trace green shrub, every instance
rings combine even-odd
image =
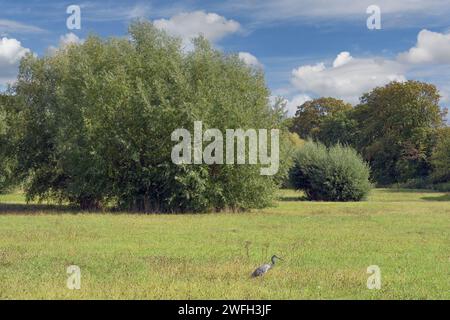
[[[302,189],[310,200],[329,201],[358,201],[363,199],[367,195],[371,188],[371,184],[369,180],[370,171],[368,166],[357,153],[353,148],[338,145],[328,148],[322,144],[309,141],[297,153],[294,166],[291,170],[290,176],[292,185],[297,189]]]
[[[280,141],[280,170],[277,176],[260,176],[260,165],[208,165],[204,164],[180,166],[171,162],[171,150],[176,143],[170,139],[174,129],[183,128],[193,132],[194,121],[203,121],[203,129],[216,128],[223,132],[227,129],[269,129],[280,128],[281,120],[269,107],[269,93],[262,71],[247,66],[237,55],[221,53],[201,37],[194,41],[192,51],[185,52],[180,39],[171,37],[148,22],[137,22],[130,25],[130,37],[104,39],[94,36],[88,37],[85,42],[61,48],[51,55],[40,57],[29,55],[22,60],[17,81],[14,86],[14,94],[17,99],[17,130],[18,162],[17,173],[24,180],[28,199],[52,198],[76,204],[85,209],[96,208],[112,203],[124,210],[152,212],[189,212],[251,209],[269,205],[281,179],[280,175],[286,174],[283,154],[287,147]],[[280,140],[287,139],[281,130]]]

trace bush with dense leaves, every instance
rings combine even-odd
[[[17,148],[17,173],[25,183],[28,198],[51,198],[76,204],[87,209],[100,207],[112,203],[122,209],[150,212],[189,212],[248,209],[270,205],[280,177],[260,176],[260,165],[174,165],[171,160],[171,151],[176,142],[171,141],[171,133],[177,128],[185,128],[193,133],[194,121],[203,121],[203,129],[216,128],[223,132],[227,129],[267,129],[280,128],[281,119],[269,106],[269,94],[262,71],[245,65],[237,55],[228,55],[212,48],[206,40],[199,38],[195,40],[191,51],[184,50],[180,39],[171,37],[148,22],[136,22],[131,25],[129,38],[111,38],[106,40],[91,35],[83,44],[71,44],[41,58],[29,54],[21,63],[18,79],[13,88],[17,113],[15,141]],[[283,142],[287,134],[283,134],[280,142],[281,154],[286,150]],[[281,162],[279,175],[286,173]]]
[[[370,171],[368,166],[357,153],[354,149],[340,145],[339,144],[328,148],[322,144],[309,141],[298,152],[295,159],[295,163],[290,174],[291,183],[296,189],[303,190],[310,200],[329,201],[360,201],[367,195],[371,188],[371,184],[369,180]]]

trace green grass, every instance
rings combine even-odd
[[[19,192],[14,192],[16,193],[6,194],[0,194],[0,203],[3,204],[18,204],[25,203],[25,199],[24,195]]]
[[[291,191],[281,191],[278,206],[255,212],[238,214],[164,215],[103,214],[78,214],[53,207],[23,206],[23,196],[19,194],[0,196],[0,243],[0,299],[16,298],[69,299],[79,298],[146,299],[418,299],[450,299],[450,200],[448,194],[423,191],[376,189],[366,202],[352,203],[302,202],[301,194]],[[248,277],[255,267],[268,261],[273,253],[285,258],[264,277],[255,280]],[[369,265],[379,265],[382,275],[382,290],[369,290],[366,286],[368,275],[365,271]],[[66,268],[72,264],[80,266],[82,273],[81,290],[68,290]]]

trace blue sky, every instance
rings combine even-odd
[[[320,96],[334,96],[356,104],[361,93],[393,80],[415,79],[431,82],[437,85],[443,97],[441,105],[446,106],[450,99],[450,0],[399,0],[395,1],[381,0],[281,0],[275,1],[257,0],[202,1],[198,0],[176,1],[38,1],[0,1],[0,87],[14,79],[19,59],[27,52],[43,55],[50,50],[70,42],[80,42],[90,33],[106,36],[125,36],[130,21],[137,18],[147,18],[163,29],[184,39],[188,48],[188,39],[198,33],[202,33],[213,42],[216,47],[223,51],[240,53],[243,60],[256,67],[264,69],[268,85],[274,95],[282,95],[287,99],[291,115],[295,110],[295,106],[308,99]],[[81,30],[67,30],[66,19],[70,16],[66,12],[68,5],[79,5],[81,9]],[[374,3],[381,10],[381,30],[368,30],[366,23],[370,15],[365,10]]]

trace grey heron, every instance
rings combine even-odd
[[[275,263],[275,259],[284,260],[274,255],[273,255],[271,259],[272,264],[265,264],[259,267],[252,273],[252,277],[256,277],[261,276],[268,272],[270,269],[274,267]]]

